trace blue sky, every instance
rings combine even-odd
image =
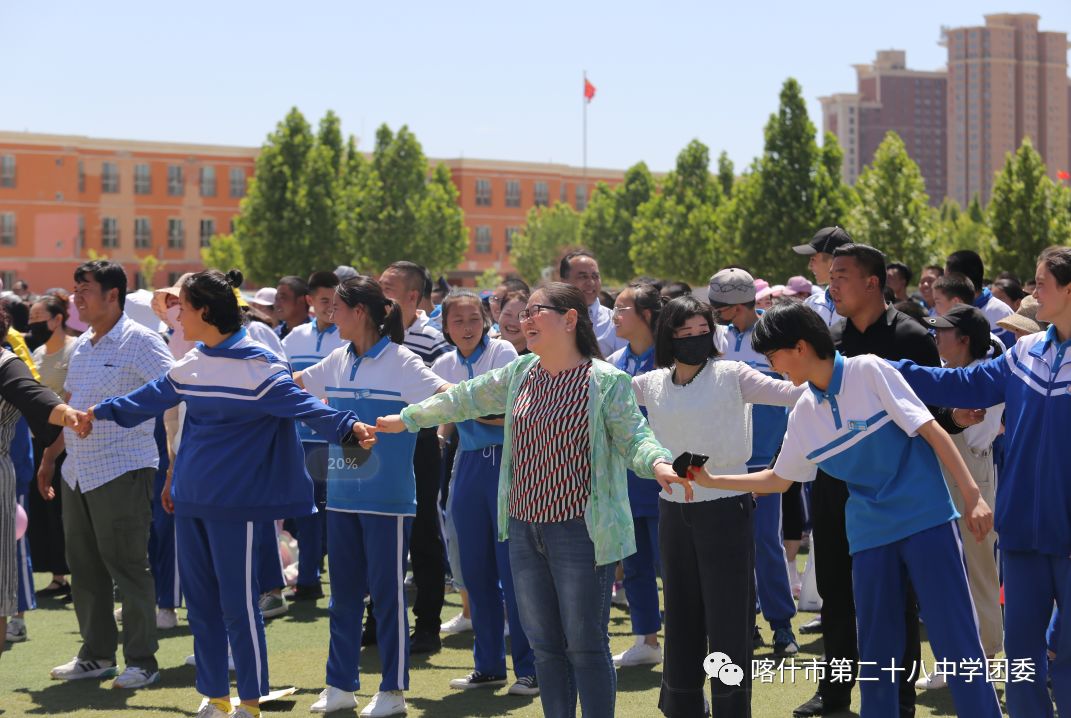
[[[643,159],[655,170],[669,170],[679,149],[697,137],[716,153],[725,148],[740,169],[762,150],[762,126],[776,106],[780,84],[790,75],[801,81],[813,119],[820,125],[818,96],[855,89],[853,64],[871,62],[877,49],[903,48],[913,69],[935,69],[945,65],[945,49],[937,45],[941,26],[981,25],[985,12],[1032,12],[1041,15],[1041,29],[1071,32],[1071,3],[1067,0],[1020,0],[1016,6],[966,0],[898,0],[894,3],[836,2],[558,2],[288,2],[232,0],[136,3],[5,0],[0,6],[5,66],[0,75],[0,129],[257,146],[293,104],[315,122],[329,107],[341,115],[344,132],[357,134],[367,150],[378,124],[410,125],[430,156],[581,163],[582,70],[599,89],[589,109],[588,166],[622,168]]]

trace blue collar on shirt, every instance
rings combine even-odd
[[[358,355],[352,342],[347,346],[347,352],[354,358],[354,362],[350,372],[350,381],[354,380],[356,374],[360,364],[366,358],[377,358],[391,341],[390,336],[385,336],[380,338],[364,355]]]
[[[980,309],[984,309],[993,296],[989,288],[983,288],[981,293],[974,299],[973,306]]]
[[[827,390],[823,391],[817,388],[812,384],[808,384],[811,391],[815,396],[818,404],[828,401],[834,418],[835,428],[840,429],[842,425],[839,408],[836,398],[842,387],[844,364],[844,358],[839,352],[835,352],[833,373]]]
[[[480,342],[469,357],[463,356],[458,348],[455,346],[457,357],[461,364],[466,367],[470,379],[475,377],[474,367],[475,363],[482,357],[489,344],[489,337],[485,333]]]
[[[754,329],[754,324],[742,331],[737,328],[734,324],[730,323],[728,327],[729,332],[735,337],[735,351],[739,351],[744,338]],[[757,309],[756,312],[760,317],[765,311],[761,309]]]
[[[322,332],[318,330],[318,324],[316,321],[312,321],[312,330],[314,334],[318,339],[324,336],[332,333],[337,331],[337,325],[332,323],[324,330]]]
[[[1064,356],[1071,347],[1071,339],[1062,343],[1059,342],[1055,326],[1051,324],[1046,331],[1044,340],[1039,342],[1030,350],[1029,354],[1040,359],[1051,347],[1056,346],[1056,354],[1051,371],[1054,378],[1062,363]]]
[[[203,352],[210,355],[215,351],[221,351],[229,349],[247,336],[246,329],[243,327],[220,343],[212,347],[206,346],[203,342],[199,342],[195,345]]]
[[[616,363],[617,368],[633,376],[648,372],[653,368],[654,355],[655,349],[654,344],[642,354],[634,354],[630,342],[621,354]],[[630,370],[634,368],[635,371]]]

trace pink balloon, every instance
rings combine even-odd
[[[16,508],[15,516],[16,520],[16,540],[21,540],[26,531],[28,523],[28,517],[24,509],[20,504],[16,504],[15,508]]]

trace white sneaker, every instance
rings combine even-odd
[[[112,688],[134,689],[146,687],[157,683],[160,679],[160,675],[159,671],[149,671],[143,668],[132,666],[127,666],[121,674],[113,681]]]
[[[471,619],[466,617],[460,613],[445,623],[441,627],[441,632],[445,634],[458,634],[466,632],[470,632],[474,629]]]
[[[611,598],[611,605],[625,608],[629,605],[625,590],[620,582],[614,582]]]
[[[210,703],[207,698],[203,699],[199,712],[193,718],[226,718],[231,715],[220,710]]]
[[[614,667],[622,667],[644,665],[653,665],[662,663],[663,655],[661,647],[657,645],[653,646],[646,643],[644,636],[637,636],[634,645],[620,654],[613,656]]]
[[[539,687],[537,677],[533,676],[525,676],[517,678],[516,682],[506,691],[509,695],[532,696],[539,695]]]
[[[59,680],[100,679],[114,678],[117,674],[117,668],[113,662],[104,660],[96,661],[82,661],[76,657],[67,663],[53,668],[50,672],[50,677]]]
[[[157,610],[156,619],[156,625],[158,629],[165,630],[177,628],[178,623],[177,614],[175,609],[171,608],[161,608]]]
[[[11,617],[8,621],[6,631],[6,640],[12,643],[25,642],[28,637],[25,620],[19,617]]]
[[[253,718],[252,713],[243,705],[238,705],[230,715],[230,718]],[[266,715],[263,711],[257,715],[263,716]]]
[[[934,674],[919,679],[915,684],[916,689],[927,690],[942,689],[947,687],[947,682],[945,676],[942,674]]]
[[[327,713],[339,710],[351,710],[357,708],[357,701],[353,693],[341,690],[332,686],[329,686],[320,693],[317,701],[312,704],[310,711],[314,713]]]
[[[197,663],[195,654],[190,654],[185,658],[184,663],[186,665],[196,667]],[[231,673],[235,671],[233,656],[228,649],[228,669]]]
[[[122,605],[114,609],[113,614],[114,619],[118,624],[122,624],[123,620],[122,611]]]
[[[359,714],[363,718],[382,718],[387,716],[404,715],[408,712],[402,691],[379,691]]]

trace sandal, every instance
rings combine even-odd
[[[48,597],[65,596],[70,595],[71,591],[70,583],[66,580],[60,581],[53,579],[46,587],[36,592],[37,597]]]

